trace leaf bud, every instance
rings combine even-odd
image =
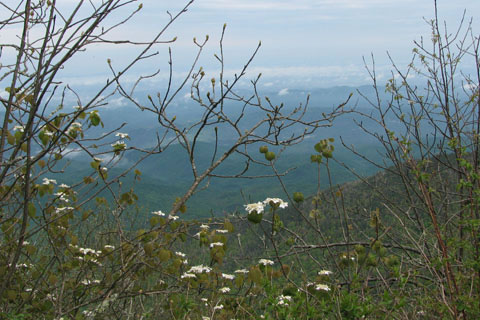
[[[273,161],[275,158],[275,153],[270,151],[268,152],[266,152],[265,155],[265,159],[269,161]]]
[[[293,195],[293,200],[298,203],[304,201],[304,196],[302,192],[294,192]]]

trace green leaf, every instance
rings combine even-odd
[[[28,206],[28,215],[32,218],[34,218],[36,213],[36,208],[34,204],[33,203],[29,203]]]
[[[103,124],[101,122],[101,119],[98,113],[98,111],[92,111],[89,116],[90,124],[92,126],[99,126],[97,125],[102,124],[102,128],[103,126]]]
[[[257,284],[258,285],[260,285],[262,280],[262,273],[258,266],[254,266],[250,268],[248,276],[249,280]]]

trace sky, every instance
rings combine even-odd
[[[212,78],[220,69],[214,56],[219,50],[218,42],[225,22],[227,25],[224,42],[225,64],[226,74],[232,76],[242,68],[260,41],[263,45],[251,65],[246,80],[253,79],[258,73],[262,73],[262,86],[278,89],[279,95],[288,94],[288,89],[341,86],[356,86],[370,83],[364,64],[363,57],[370,63],[373,54],[380,80],[387,80],[391,66],[386,54],[387,50],[398,65],[405,66],[410,62],[414,40],[430,39],[430,28],[425,21],[434,18],[433,0],[202,0],[196,0],[163,36],[162,41],[178,37],[175,43],[156,47],[160,54],[148,61],[144,61],[129,74],[126,79],[132,81],[139,75],[160,69],[160,78],[168,76],[168,45],[172,50],[175,78],[179,79],[186,74],[195,56],[196,48],[192,40],[195,36],[199,41],[209,34],[209,39],[199,63]],[[63,80],[76,84],[104,83],[108,70],[106,62],[107,58],[112,59],[114,66],[119,68],[138,52],[138,48],[100,45],[95,45],[86,52],[78,55],[61,75]],[[111,33],[110,39],[130,38],[139,41],[149,41],[168,22],[167,10],[173,14],[182,8],[187,1],[177,0],[173,1],[143,0],[143,10],[128,23]],[[439,18],[447,23],[450,31],[454,32],[465,10],[467,21],[476,13],[480,11],[480,0],[438,0]],[[137,7],[138,2],[115,15],[111,22]],[[77,0],[58,0],[67,11]],[[479,31],[479,22],[474,20],[474,30]],[[248,85],[245,80],[241,85]],[[91,0],[95,3],[102,0]]]

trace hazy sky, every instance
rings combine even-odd
[[[228,24],[224,45],[227,71],[231,74],[238,71],[261,40],[263,46],[252,64],[248,79],[262,71],[263,77],[262,86],[284,89],[324,87],[339,85],[356,85],[369,83],[361,57],[374,54],[380,75],[387,78],[389,67],[386,51],[390,52],[393,58],[402,66],[409,62],[414,44],[412,40],[430,39],[430,29],[424,20],[433,18],[433,0],[234,0],[196,0],[189,9],[171,28],[163,40],[178,36],[178,40],[172,45],[175,75],[185,74],[195,54],[195,46],[192,42],[193,37],[203,39],[207,33],[211,37],[200,64],[213,76],[219,67],[212,55],[218,51],[218,40],[224,23]],[[107,57],[112,58],[115,66],[121,66],[136,52],[135,48],[96,46],[86,53],[80,54],[63,74],[63,78],[77,83],[88,82],[105,82],[103,74],[107,71],[106,62]],[[127,25],[112,33],[111,40],[127,37],[137,40],[150,40],[168,19],[167,10],[174,14],[188,1],[178,0],[173,1],[143,0],[143,10]],[[467,21],[476,13],[480,12],[480,0],[438,0],[440,21],[446,20],[452,32],[456,28],[465,9]],[[131,76],[160,68],[163,76],[167,76],[167,44],[155,48],[161,53],[150,61],[139,66]],[[57,0],[66,8],[75,4],[77,0]],[[480,29],[478,21],[474,21],[474,29],[478,33]],[[129,9],[137,7],[137,2]]]

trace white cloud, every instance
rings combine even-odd
[[[128,101],[126,98],[122,97],[119,97],[114,99],[108,100],[108,104],[104,107],[112,109],[126,106],[128,105]]]
[[[278,93],[279,97],[280,96],[288,95],[289,93],[288,88],[285,88],[281,89]]]

